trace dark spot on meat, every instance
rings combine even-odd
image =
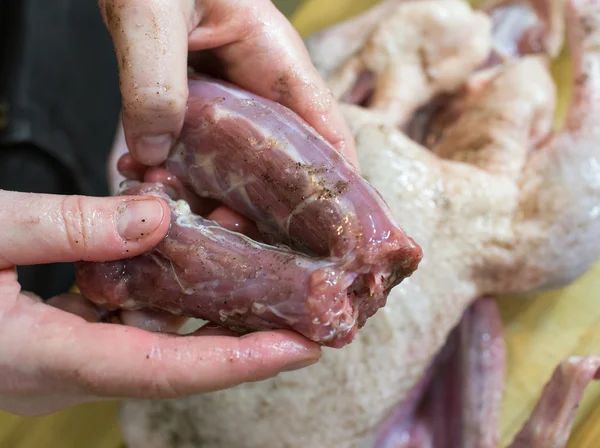
[[[326,188],[323,188],[320,193],[318,197],[319,200],[330,199],[334,199],[336,196],[333,191]]]
[[[80,242],[77,240],[75,240],[75,243],[77,244]]]
[[[149,359],[150,357],[150,356],[148,353],[146,356],[146,359]]]
[[[305,170],[308,174],[314,176],[321,175],[327,173],[329,173],[331,169],[328,167],[324,165],[317,166],[312,164],[307,164],[297,163],[296,166],[297,168]]]
[[[341,181],[341,180],[337,182],[334,187],[338,194],[343,194],[348,189],[349,185],[349,183],[345,181]]]
[[[301,186],[295,183],[286,183],[284,186],[285,191],[289,193],[296,193],[300,191],[301,190]]]
[[[144,219],[142,219],[141,222],[146,222],[146,220]]]

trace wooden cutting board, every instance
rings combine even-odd
[[[543,386],[558,363],[570,355],[600,354],[600,264],[596,264],[588,273],[573,284],[561,290],[524,297],[503,298],[500,302],[501,311],[507,334],[508,360],[507,382],[503,401],[501,421],[502,447],[509,442],[533,408]],[[97,403],[80,406],[42,418],[32,419],[21,418],[0,412],[0,448],[80,448],[123,448],[117,422],[118,403]],[[305,0],[292,17],[292,21],[302,35],[307,35],[359,13],[376,4],[379,0]],[[595,448],[600,446],[600,382],[589,386],[579,410],[569,448]],[[567,55],[563,54],[554,64],[553,71],[559,87],[559,107],[556,122],[561,123],[569,93],[569,63]],[[293,10],[296,0],[279,0],[282,9]]]

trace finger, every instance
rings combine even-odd
[[[260,240],[261,236],[254,222],[225,206],[220,206],[208,215],[208,219],[213,220],[223,227],[229,230],[244,234],[255,240]]]
[[[157,0],[100,0],[99,4],[107,27],[112,37],[119,66],[120,86],[123,102],[123,119],[126,141],[132,153],[139,161],[148,165],[156,165],[163,162],[181,128],[187,100],[187,46],[188,20],[192,13],[193,2]]]
[[[91,323],[102,321],[102,312],[91,302],[79,294],[71,293],[67,293],[52,298],[47,301],[46,304],[67,312],[78,316]]]
[[[188,317],[184,316],[179,316],[163,312],[148,310],[142,310],[138,311],[122,311],[120,314],[120,318],[123,324],[127,325],[151,332],[168,333],[177,333],[182,326],[187,322]]]
[[[148,167],[140,162],[134,158],[131,154],[127,153],[122,155],[118,160],[117,165],[117,169],[120,174],[127,179],[140,181],[143,180],[146,171]]]
[[[270,1],[262,0],[258,2],[215,2],[202,19],[199,27],[190,33],[189,44],[191,50],[200,50],[216,48],[215,53],[223,63],[227,77],[232,82],[254,93],[278,102],[293,110],[306,120],[319,133],[355,164],[357,163],[353,139],[334,98],[312,63],[302,40],[293,27]]]
[[[118,162],[118,169],[120,173],[128,179],[149,182],[158,182],[162,183],[170,189],[169,193],[173,199],[184,199],[189,205],[193,212],[202,216],[207,216],[215,210],[221,204],[217,201],[209,198],[200,198],[184,186],[177,178],[168,171],[162,168],[149,168],[135,160],[130,154],[124,154]]]
[[[130,196],[103,198],[34,194],[0,191],[0,220],[3,224],[3,230],[0,234],[0,269],[15,265],[38,264],[55,262],[94,261],[106,261],[138,255],[156,245],[165,235],[169,227],[170,211],[164,201],[152,197]]]
[[[39,388],[58,390],[87,397],[140,398],[170,398],[228,388],[244,382],[269,378],[285,370],[293,370],[316,362],[320,356],[320,347],[299,335],[285,331],[259,332],[240,337],[222,336],[180,336],[152,333],[123,325],[89,324],[79,318],[48,307],[49,311],[38,317],[45,325],[30,325],[25,335],[17,320],[11,320],[0,328],[0,335],[21,335],[28,340],[35,340],[39,343],[24,345],[18,341],[3,350],[3,358],[9,366],[9,375],[14,376],[36,369],[34,377],[40,382]],[[25,382],[28,389],[36,389],[36,385]]]
[[[127,178],[119,170],[119,161],[125,154],[129,155],[124,133],[122,122],[120,118],[118,125],[112,149],[109,157],[107,169],[107,176],[111,195],[114,195],[118,192],[120,184]]]

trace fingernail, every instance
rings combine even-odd
[[[131,240],[138,240],[146,237],[159,227],[163,219],[163,209],[161,203],[156,199],[141,199],[137,200],[128,201],[119,208],[117,218],[117,228],[118,232],[124,239]]]
[[[310,358],[292,364],[288,366],[284,369],[281,371],[286,372],[288,372],[302,369],[312,365],[316,363],[319,359],[320,358]]]
[[[168,155],[173,144],[173,136],[170,134],[161,134],[163,135],[144,136],[137,139],[135,146],[135,154],[139,161],[147,165],[154,166],[158,165],[164,161]]]

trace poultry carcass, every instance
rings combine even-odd
[[[488,50],[448,89],[436,88],[422,73],[417,84],[396,79],[392,89],[385,79],[371,78],[372,89],[392,96],[393,102],[365,101],[365,95],[347,95],[360,87],[360,72],[336,94],[367,106],[349,105],[344,108],[357,142],[362,173],[382,194],[406,230],[424,249],[424,258],[417,273],[391,291],[387,305],[368,321],[353,343],[341,350],[326,349],[322,361],[310,368],[228,390],[173,401],[129,402],[124,407],[122,425],[129,447],[341,447],[400,446],[419,436],[422,446],[432,446],[427,424],[406,429],[420,400],[428,401],[421,391],[435,384],[435,371],[446,363],[442,349],[447,340],[488,340],[494,348],[498,337],[491,329],[497,318],[487,312],[491,305],[485,298],[469,307],[477,297],[543,289],[563,285],[580,276],[600,256],[600,153],[598,149],[600,108],[600,4],[593,0],[573,0],[568,4],[567,29],[573,61],[573,100],[563,131],[554,133],[552,126],[556,92],[543,54],[501,59],[488,66]],[[515,440],[515,446],[562,446],[572,415],[570,411],[586,383],[597,374],[597,358],[569,359],[557,369],[530,423]],[[415,27],[402,22],[404,17],[416,18],[402,9],[416,8],[426,17],[450,17],[449,9],[470,11],[462,2],[424,0],[417,2],[395,2],[387,20],[377,20],[354,52],[333,62],[332,73],[360,52],[362,61],[368,59],[369,37],[388,26],[395,34]],[[401,130],[420,107],[440,93],[451,93],[462,84],[462,93],[450,100],[452,115],[429,117],[428,129],[435,128],[437,118],[444,122],[430,149],[407,137]],[[460,446],[495,446],[494,428],[485,434],[468,422],[461,426]],[[375,59],[391,67],[402,56],[390,50],[389,40]],[[487,423],[494,426],[494,395],[485,403]],[[468,324],[481,313],[490,317],[483,330]],[[481,26],[490,40],[482,48],[492,48],[492,26]],[[465,25],[457,20],[457,33],[464,32]],[[497,358],[501,364],[502,348],[496,348]],[[456,337],[450,335],[463,318]],[[498,379],[491,379],[488,387],[497,387]],[[485,359],[485,348],[474,359]],[[333,88],[338,81],[326,75]],[[424,44],[413,50],[420,55]]]

